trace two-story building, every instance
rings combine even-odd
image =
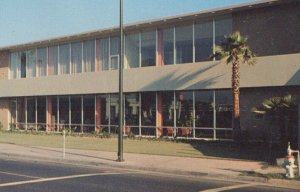
[[[262,119],[251,112],[251,108],[255,107],[271,96],[281,96],[289,93],[300,95],[300,0],[263,0],[231,6],[127,25],[124,28],[124,62],[125,125],[136,135],[147,136],[174,136],[176,131],[177,136],[193,138],[232,139],[232,112],[231,67],[211,58],[216,46],[224,40],[224,36],[239,30],[243,36],[247,36],[250,47],[257,55],[257,63],[253,66],[241,65],[241,128],[249,132],[251,139],[260,139],[267,129]],[[119,27],[114,27],[79,34],[0,48],[0,120],[4,129],[11,129],[47,131],[59,131],[65,126],[76,132],[105,132],[115,133],[118,122],[118,83],[119,53]]]

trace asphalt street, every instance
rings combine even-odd
[[[25,161],[6,158],[7,159],[0,159],[0,191],[11,192],[15,192],[19,191],[26,192],[44,191],[42,192],[59,191],[69,192],[82,191],[86,192],[101,191],[106,191],[111,192],[116,191],[145,192],[156,191],[154,192],[167,191],[178,192],[182,191],[187,192],[209,191],[213,192],[222,191],[247,191],[251,192],[258,191],[298,191],[289,189],[279,188],[256,183],[238,182],[225,180],[188,176],[182,176],[144,171],[140,171],[100,166],[86,166],[70,164],[63,164],[52,162]]]

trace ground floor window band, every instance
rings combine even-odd
[[[124,121],[125,119],[124,134],[128,135],[160,137],[162,136],[171,137],[197,138],[220,139],[232,139],[232,94],[230,90],[196,90],[194,91],[173,91],[124,93]],[[118,102],[119,98],[116,92],[111,94],[77,95],[61,96],[15,97],[10,99],[10,128],[20,130],[29,130],[53,132],[60,132],[65,129],[78,133],[96,133],[101,134],[105,133],[116,134],[118,130],[119,106]]]

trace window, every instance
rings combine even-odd
[[[93,96],[84,96],[83,99],[83,122],[84,126],[83,131],[86,132],[91,132],[95,130],[94,123],[95,125],[95,97]]]
[[[71,73],[81,73],[82,71],[82,42],[78,42],[76,43],[72,43],[71,46]]]
[[[163,109],[162,116],[163,122],[163,126],[174,126],[174,97],[173,92],[169,91],[167,92],[162,92],[162,97]]]
[[[104,38],[102,39],[98,39],[97,42],[97,56],[98,70],[102,69],[103,70],[109,70],[109,38]]]
[[[84,72],[94,72],[95,70],[95,40],[91,40],[87,41],[84,41],[83,44],[83,66]]]
[[[127,93],[129,94],[125,94],[125,119],[126,125],[130,125],[137,126],[139,125],[139,108],[140,110],[139,101],[139,94],[137,93]]]
[[[158,65],[165,65],[174,64],[174,28],[170,28],[168,29],[162,29],[158,31]]]
[[[36,50],[34,49],[32,50],[30,50],[26,52],[26,64],[27,68],[26,73],[26,77],[35,77],[36,75]]]
[[[211,58],[211,56],[213,53],[213,24],[212,20],[208,21],[205,21],[198,23],[195,24],[195,61],[197,62],[213,60]]]
[[[177,64],[186,63],[192,63],[193,61],[193,26],[191,25],[187,26],[175,27],[176,41],[176,62]]]
[[[60,70],[60,74],[69,74],[70,72],[70,45],[68,44],[64,44],[59,46],[59,62]]]
[[[35,129],[36,117],[35,110],[36,112],[36,101],[35,97],[31,97],[27,98],[27,119],[28,127],[26,128],[31,129]]]
[[[216,91],[216,127],[219,128],[232,128],[232,114],[233,110],[232,101],[232,92],[228,90],[219,90],[221,91]]]
[[[10,74],[10,79],[15,79],[20,78],[20,72],[19,74],[20,70],[21,62],[20,57],[21,59],[21,54],[18,52],[14,52],[16,53],[12,53],[11,56]]]
[[[110,97],[110,125],[118,125],[119,115],[119,98],[118,94],[111,94]]]
[[[25,129],[25,124],[26,120],[25,122],[26,105],[25,97],[21,98],[17,98],[17,118],[18,128],[21,129]]]
[[[141,120],[142,126],[156,126],[156,96],[155,92],[144,92],[146,93],[141,93]]]
[[[46,97],[37,97],[37,116],[38,130],[46,131]]]
[[[82,120],[81,115],[81,106],[82,108],[81,101],[81,96],[72,96],[70,97],[71,107],[71,127],[73,131],[77,132],[81,132],[81,124]]]
[[[54,47],[49,47],[48,50],[48,75],[57,75],[58,73],[58,46],[52,46]]]
[[[26,56],[26,52],[21,52],[19,56],[20,56],[21,68],[21,78],[26,78],[26,72],[27,74],[26,66],[27,64],[26,59],[27,61]]]
[[[40,76],[46,76],[47,74],[47,48],[41,48],[37,49],[37,74],[38,78]]]
[[[137,68],[140,66],[139,63],[140,59],[139,48],[139,33],[135,33],[131,34],[127,34],[125,37],[125,52],[126,64],[127,68]]]
[[[59,124],[63,126],[67,126],[69,123],[69,97],[67,96],[63,96],[59,97]]]
[[[156,32],[154,31],[150,32],[145,32],[141,33],[141,65],[142,67],[151,66],[155,66],[156,64]]]
[[[211,128],[213,127],[213,115],[214,117],[213,110],[213,103],[214,105],[213,96],[213,91],[195,91],[195,125],[196,127]]]
[[[118,37],[111,37],[110,40],[110,56],[109,60],[110,64],[110,69],[114,70],[117,69],[118,69],[119,64],[119,60],[118,60],[115,58],[119,57],[120,38]]]
[[[176,92],[176,126],[179,127],[193,127],[193,92],[191,91],[187,91],[185,92]]]
[[[231,17],[222,17],[224,18],[219,18],[215,20],[215,41],[216,45],[220,45],[224,42],[225,38],[224,39],[225,34],[227,36],[232,33],[232,21]]]

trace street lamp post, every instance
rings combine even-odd
[[[119,125],[118,144],[118,160],[116,160],[120,162],[124,161],[123,156],[123,127],[124,119],[123,121],[124,116],[123,103],[123,55],[124,51],[123,42],[123,0],[120,0],[120,43],[119,52],[120,56],[119,63]]]

